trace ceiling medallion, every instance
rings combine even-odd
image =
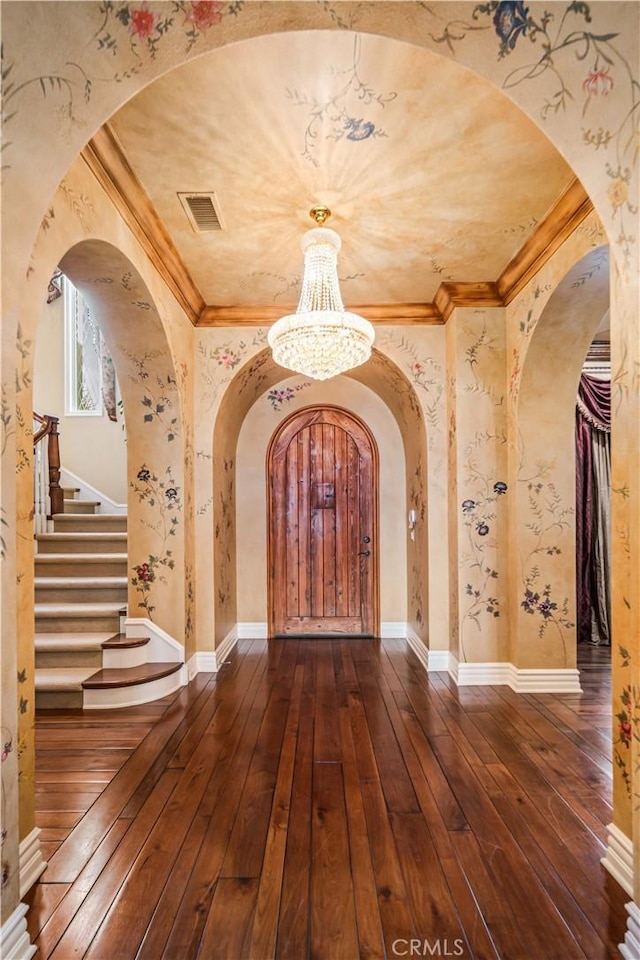
[[[323,380],[336,376],[367,361],[376,335],[372,324],[364,318],[345,310],[340,293],[337,271],[337,256],[341,248],[341,239],[335,231],[322,226],[332,213],[325,206],[314,206],[309,214],[318,225],[305,233],[300,241],[304,257],[304,270],[301,294],[296,312],[281,318],[269,329],[268,338],[275,362],[281,366],[314,379]]]

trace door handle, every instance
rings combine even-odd
[[[357,555],[368,557],[371,555],[371,551],[370,550],[366,550],[361,552]]]

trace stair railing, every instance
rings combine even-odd
[[[63,490],[59,485],[60,475],[60,459],[58,426],[59,418],[48,415],[40,415],[34,412],[34,533],[52,532],[53,528],[53,515],[64,511]]]

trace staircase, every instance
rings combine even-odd
[[[146,702],[164,695],[180,685],[181,661],[156,662],[148,638],[127,638],[122,632],[127,600],[127,515],[98,513],[100,502],[76,498],[80,490],[64,488],[64,512],[53,516],[53,532],[36,534],[37,550],[35,561],[35,683],[37,708],[56,708],[111,707]]]

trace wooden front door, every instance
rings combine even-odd
[[[269,488],[269,610],[271,635],[350,636],[374,636],[378,634],[377,531],[377,449],[367,429],[354,415],[335,407],[309,407],[293,415],[282,424],[271,441],[267,464]]]

